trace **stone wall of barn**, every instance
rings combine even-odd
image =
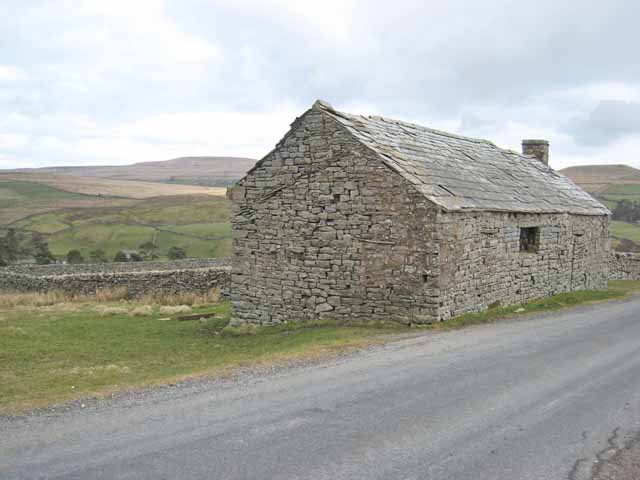
[[[233,322],[265,324],[326,318],[353,320],[392,320],[406,322],[432,321],[438,311],[438,246],[435,240],[435,210],[429,202],[386,166],[331,118],[319,111],[311,110],[297,120],[289,133],[267,157],[229,193],[233,201],[234,253],[231,295],[234,311]]]
[[[575,290],[607,288],[609,261],[609,217],[582,216],[562,214],[524,214],[479,212],[475,213],[444,213],[438,216],[438,227],[440,238],[440,290],[442,294],[442,304],[438,313],[439,319],[447,319],[468,312],[482,310],[493,304],[518,304],[532,299]],[[537,252],[520,251],[520,227],[539,227]]]

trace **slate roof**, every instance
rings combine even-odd
[[[384,163],[408,180],[427,198],[447,211],[499,211],[537,213],[568,213],[586,215],[609,215],[610,211],[569,179],[559,174],[532,156],[526,156],[513,151],[500,148],[488,140],[470,138],[439,131],[413,124],[376,116],[360,116],[337,111],[326,102],[317,101],[312,108],[321,109],[340,123],[365,145],[378,154]]]

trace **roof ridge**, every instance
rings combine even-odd
[[[452,138],[470,141],[476,143],[485,143],[500,149],[495,143],[490,140],[482,138],[472,137],[437,129],[412,122],[397,119],[380,115],[368,115],[354,114],[339,110],[334,107],[328,102],[319,99],[313,104],[312,108],[319,108],[344,117],[350,118],[365,119],[363,120],[372,119],[379,120],[388,123],[411,127],[423,130],[426,130],[432,133]]]

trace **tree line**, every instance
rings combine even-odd
[[[41,233],[35,232],[28,234],[12,229],[8,229],[4,237],[0,237],[0,266],[6,266],[30,259],[38,264],[47,264],[56,263],[57,259],[50,251],[47,240]],[[64,260],[70,264],[93,263],[124,262],[133,262],[149,260],[156,260],[160,258],[159,248],[151,241],[140,244],[138,251],[119,250],[113,257],[109,257],[106,252],[101,249],[94,249],[85,257],[79,249],[72,249],[65,255]],[[177,246],[171,246],[167,253],[168,260],[177,260],[187,258],[187,253],[184,248]]]
[[[640,201],[624,200],[624,199],[617,202],[616,206],[612,212],[612,219],[626,222],[631,223],[635,223],[640,222]]]
[[[13,229],[8,229],[6,235],[0,238],[0,266],[4,266],[15,263],[24,258],[34,258],[37,264],[46,264],[55,262],[55,258],[51,253],[47,242],[44,236],[36,231],[32,233],[28,236],[20,232]]]

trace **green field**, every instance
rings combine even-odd
[[[34,182],[0,180],[0,228],[37,214],[68,209],[120,207],[131,204],[133,200],[127,199],[88,195],[68,192]],[[54,225],[54,230],[61,226]]]
[[[8,181],[0,180],[0,207],[5,208],[11,208],[16,202],[33,201],[71,200],[88,198],[81,194],[67,192],[34,182],[14,181]]]
[[[100,198],[60,191],[43,185],[27,182],[0,182],[0,203],[5,202],[5,209],[14,213],[0,228],[13,228],[27,235],[35,231],[46,236],[52,254],[57,257],[64,257],[69,250],[78,249],[86,259],[90,252],[97,249],[103,250],[111,259],[118,250],[139,250],[140,245],[146,242],[155,242],[160,258],[165,258],[169,249],[174,246],[183,247],[189,257],[218,257],[231,255],[231,229],[229,219],[229,202],[225,197],[204,196],[169,196],[140,200],[129,200],[122,206],[100,205]],[[40,213],[48,205],[53,210]],[[84,202],[75,207],[77,200]],[[30,208],[36,209],[32,214]]]
[[[165,229],[182,234],[204,237],[220,237],[227,238],[231,236],[232,231],[230,222],[220,222],[216,223],[207,223],[183,225],[166,226]]]
[[[620,221],[611,221],[611,236],[619,238],[628,239],[638,243],[640,243],[640,226]]]
[[[135,304],[119,303],[118,307],[122,312],[111,315],[99,314],[106,305],[88,305],[12,310],[0,312],[0,411],[38,407],[53,402],[135,386],[174,381],[184,376],[201,374],[250,363],[279,360],[292,356],[315,355],[332,350],[370,343],[372,336],[387,332],[391,328],[409,331],[407,327],[374,325],[355,327],[311,325],[308,329],[297,326],[274,327],[246,334],[222,331],[228,322],[230,307],[228,302],[217,306],[199,307],[195,311],[218,312],[220,317],[203,321],[181,322],[162,314],[156,306],[150,315],[132,316],[126,312],[134,312]]]
[[[620,185],[612,185],[608,187],[605,191],[600,194],[600,197],[606,200],[615,202],[621,200],[640,201],[640,185],[636,184],[624,184]]]

